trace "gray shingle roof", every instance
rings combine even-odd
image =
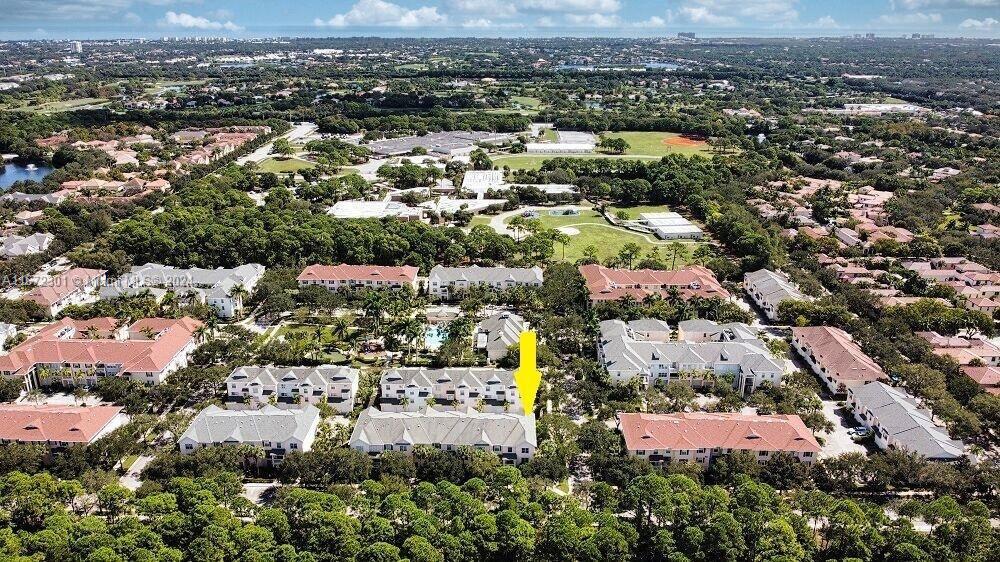
[[[515,386],[512,372],[508,370],[491,368],[472,368],[468,367],[435,369],[429,369],[420,367],[390,369],[382,375],[381,384],[402,384],[406,386],[431,387],[435,384],[452,383],[457,387],[466,386],[472,388],[486,387],[487,383],[494,384],[499,383],[509,388]]]
[[[322,365],[314,367],[239,366],[227,377],[227,382],[236,381],[245,381],[249,384],[257,383],[266,386],[276,385],[280,382],[308,382],[314,386],[320,386],[328,383],[353,381],[359,377],[358,370],[349,366]]]
[[[945,428],[934,423],[930,412],[920,406],[916,399],[903,391],[880,382],[873,382],[851,390],[856,402],[871,412],[880,427],[886,431],[891,439],[900,443],[906,449],[932,459],[957,459],[964,455],[964,442],[950,438]]]
[[[430,408],[422,412],[383,412],[373,407],[362,412],[356,424],[350,440],[351,446],[395,444],[417,445],[421,444],[464,445],[515,446],[525,443],[535,446],[537,442],[534,416],[523,416],[505,413],[481,413],[471,409],[467,411],[436,411]]]
[[[115,291],[120,292],[129,287],[197,288],[202,290],[207,298],[223,298],[228,296],[232,288],[238,285],[248,285],[255,284],[265,270],[264,266],[257,264],[248,264],[229,269],[210,269],[196,268],[182,269],[154,263],[138,266],[133,266],[132,270],[107,288],[106,298],[113,296]],[[104,290],[101,296],[105,296]]]
[[[246,443],[258,443],[263,441],[286,442],[293,438],[299,441],[304,441],[317,430],[320,419],[320,411],[315,407],[310,405],[300,410],[287,410],[268,405],[259,410],[226,410],[212,404],[200,412],[181,437],[181,440],[191,439],[199,443],[223,443],[227,442]]]
[[[466,281],[472,283],[502,283],[508,281],[512,281],[516,283],[527,284],[541,283],[543,279],[543,273],[540,267],[525,268],[487,267],[474,266],[466,267],[448,267],[437,265],[430,272],[429,278],[432,283],[436,281],[442,285],[446,285],[458,281]]]
[[[481,321],[477,327],[477,339],[481,334],[485,339],[484,346],[490,360],[505,356],[509,346],[519,342],[520,333],[525,327],[525,322],[523,318],[511,312],[499,312]]]

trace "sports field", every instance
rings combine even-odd
[[[711,151],[707,142],[676,133],[663,132],[625,131],[624,132],[606,133],[601,136],[608,138],[623,138],[630,146],[625,155],[653,157],[659,158],[671,154],[680,154],[686,156],[698,155],[707,157],[711,157]]]
[[[258,170],[262,172],[283,173],[296,173],[306,169],[310,169],[316,166],[314,163],[296,158],[283,159],[269,158],[262,161],[258,164]]]
[[[583,257],[585,249],[589,246],[596,248],[599,259],[603,260],[617,255],[626,244],[635,242],[641,249],[642,258],[654,248],[659,248],[661,255],[665,257],[669,254],[667,247],[671,241],[658,240],[654,235],[645,235],[627,230],[610,224],[594,210],[584,210],[577,216],[550,216],[544,210],[538,219],[545,228],[557,229],[570,237],[566,245],[564,256],[562,244],[556,243],[554,259],[574,262]],[[681,240],[692,253],[698,243]],[[678,265],[685,261],[679,258]],[[661,206],[658,210],[665,210]]]
[[[492,157],[493,162],[500,168],[508,166],[512,169],[539,170],[545,161],[558,157],[586,159],[617,158],[626,158],[646,160],[655,160],[660,157],[643,156],[592,154],[565,154],[555,155],[549,154],[539,155],[538,154],[518,154]]]

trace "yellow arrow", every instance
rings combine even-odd
[[[541,375],[536,363],[536,333],[532,331],[522,331],[520,334],[519,349],[520,361],[519,368],[513,373],[523,407],[525,415],[532,415],[535,398],[540,385]]]

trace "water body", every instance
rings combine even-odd
[[[28,167],[18,164],[9,163],[4,165],[4,171],[0,176],[0,190],[7,190],[10,186],[16,182],[25,180],[40,181],[53,171],[52,167],[44,166],[38,166],[34,169],[29,169]]]

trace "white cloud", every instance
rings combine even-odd
[[[641,28],[661,28],[666,26],[667,22],[664,18],[657,16],[652,16],[646,20],[634,23],[634,27]]]
[[[605,12],[618,12],[621,8],[621,4],[619,0],[520,0],[516,3],[521,9],[532,11],[594,14]]]
[[[243,28],[231,21],[215,21],[204,17],[196,16],[186,13],[178,13],[171,11],[167,11],[161,23],[166,26],[171,27],[177,27],[187,29],[212,30],[222,30],[234,32],[243,30]]]
[[[511,17],[518,13],[517,3],[509,0],[450,0],[448,4],[452,9],[458,12],[481,15],[485,14],[492,18],[495,17]]]
[[[474,19],[467,20],[461,24],[463,28],[489,28],[494,25],[492,21],[488,19],[484,18],[480,18]]]
[[[325,21],[318,18],[314,20],[314,24],[321,27],[339,27],[362,26],[397,27],[411,28],[442,24],[447,21],[447,16],[438,12],[436,7],[424,6],[412,9],[396,4],[382,0],[358,0],[347,13],[337,14]]]
[[[1000,6],[1000,0],[891,0],[891,4],[894,9],[911,10],[916,10],[924,8],[932,7],[944,9],[955,8],[973,8],[996,7]]]
[[[979,20],[970,18],[963,20],[959,26],[959,28],[968,29],[986,31],[1000,27],[1000,20],[990,17]]]
[[[598,13],[591,14],[569,14],[566,16],[567,22],[575,26],[584,27],[607,28],[621,26],[621,19],[616,15],[606,15]]]
[[[694,24],[722,27],[734,27],[750,21],[761,23],[782,24],[797,21],[799,14],[796,8],[799,0],[684,0],[675,13],[682,19]]]
[[[836,29],[840,27],[839,23],[830,15],[826,15],[817,19],[816,21],[809,25],[809,27],[817,28],[822,29]]]
[[[883,14],[877,20],[878,23],[890,26],[917,26],[941,23],[942,17],[940,13],[933,13],[915,12],[910,13]]]

